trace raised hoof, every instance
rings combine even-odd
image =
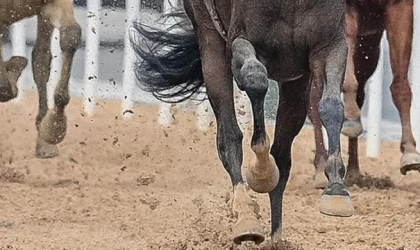
[[[313,177],[314,185],[315,189],[323,189],[327,186],[328,182],[328,180],[326,176],[325,175],[324,171],[317,170],[314,176]]]
[[[346,189],[344,185],[339,183],[333,183],[326,187],[322,195],[319,209],[321,213],[326,215],[340,217],[351,217],[354,213],[354,209],[351,201],[350,196]]]
[[[277,185],[279,181],[280,174],[274,158],[269,152],[270,148],[269,146],[270,142],[268,137],[266,137],[265,142],[251,147],[254,152],[256,157],[254,161],[251,165],[247,170],[245,175],[248,184],[251,189],[258,193],[267,193],[273,190]]]
[[[5,83],[0,83],[0,97],[0,102],[7,102],[13,99],[17,96],[17,91],[18,93],[16,86],[8,85],[1,85]]]
[[[249,169],[247,170],[246,175],[246,179],[249,186],[252,190],[258,193],[267,193],[273,190],[277,185],[279,181],[279,171],[276,167],[273,171],[273,173],[265,178],[261,178],[257,176]]]
[[[255,244],[259,244],[263,242],[265,240],[265,236],[258,220],[253,218],[249,218],[237,222],[237,223],[234,227],[234,237],[233,239],[234,243],[239,245],[243,242],[250,241],[254,242]]]
[[[351,119],[345,119],[344,123],[343,121],[343,126],[341,132],[344,135],[348,137],[353,138],[360,136],[363,132],[363,127],[361,122],[360,119],[355,120]]]
[[[38,138],[37,141],[36,147],[36,151],[35,153],[36,157],[42,159],[46,159],[55,157],[59,155],[58,147],[56,145],[50,144],[49,144],[40,138]]]
[[[403,155],[401,159],[401,166],[400,170],[401,174],[406,175],[407,172],[412,171],[419,171],[420,173],[420,154],[416,153],[407,153]]]

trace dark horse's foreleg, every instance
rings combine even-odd
[[[251,143],[252,150],[255,154],[256,158],[255,162],[251,165],[246,174],[246,178],[249,185],[255,192],[265,193],[271,191],[277,186],[279,178],[279,172],[273,158],[270,153],[270,141],[265,129],[264,114],[264,101],[268,88],[268,82],[267,71],[263,64],[257,60],[254,48],[250,42],[241,38],[236,38],[232,44],[232,71],[240,89],[245,90],[251,102],[254,120],[254,130]]]
[[[271,151],[271,153],[274,157],[280,172],[280,179],[276,188],[269,193],[270,199],[271,211],[272,237],[274,241],[280,241],[282,234],[282,208],[283,194],[289,177],[291,166],[291,150],[292,142],[303,126],[306,116],[308,99],[309,73],[298,79],[291,82],[282,83],[280,86],[281,90],[280,91],[279,104],[277,113],[276,126],[273,145]]]
[[[264,241],[264,233],[255,213],[253,202],[247,192],[246,187],[242,178],[241,169],[243,158],[242,141],[243,135],[238,125],[235,113],[233,94],[233,79],[229,60],[225,50],[225,43],[217,32],[208,30],[203,27],[204,31],[199,29],[198,35],[201,46],[201,56],[203,68],[204,81],[206,82],[207,93],[217,121],[217,145],[219,156],[225,168],[229,174],[234,188],[233,209],[233,213],[237,217],[237,221],[233,229],[235,243],[239,244],[243,241],[253,241],[258,244]],[[212,41],[210,43],[205,41]]]
[[[391,91],[394,103],[398,109],[402,125],[402,136],[400,149],[403,154],[401,161],[401,165],[400,172],[405,175],[407,171],[414,170],[420,171],[420,155],[416,150],[416,144],[412,132],[410,111],[412,99],[412,94],[408,80],[408,72],[411,53],[413,32],[413,0],[399,1],[389,6],[386,13],[386,23],[387,35],[390,46],[390,51],[391,65],[394,77],[391,86]]]
[[[315,80],[323,84],[323,91],[322,98],[319,104],[319,111],[322,123],[326,129],[328,136],[328,157],[325,172],[328,179],[328,184],[325,189],[321,198],[320,211],[325,214],[336,216],[351,216],[353,213],[353,208],[349,194],[344,184],[345,169],[341,155],[340,134],[344,118],[344,108],[341,99],[341,93],[344,77],[346,65],[347,51],[347,46],[344,39],[339,39],[324,50],[317,53],[311,56],[310,61],[311,71]]]

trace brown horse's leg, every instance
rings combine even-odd
[[[56,0],[57,1],[46,9],[52,23],[60,23],[60,45],[62,53],[62,69],[60,79],[54,94],[54,99],[55,107],[47,112],[40,125],[39,130],[40,137],[46,142],[54,145],[60,143],[65,137],[67,126],[66,117],[64,110],[70,100],[68,85],[70,77],[72,63],[75,52],[81,42],[81,29],[74,17],[72,1]]]
[[[323,139],[322,124],[321,119],[319,115],[319,101],[321,100],[322,92],[322,84],[318,82],[311,78],[310,103],[309,109],[308,111],[309,117],[314,126],[315,146],[316,151],[315,154],[314,164],[316,172],[313,177],[314,181],[315,188],[325,188],[328,181],[325,175],[325,166],[327,158],[327,151],[325,147]]]
[[[280,171],[280,178],[279,183],[275,189],[269,193],[271,209],[271,219],[272,229],[271,233],[274,241],[280,241],[282,234],[282,208],[283,194],[289,177],[291,166],[291,147],[294,139],[301,129],[304,123],[306,117],[307,111],[309,83],[309,74],[307,74],[302,77],[291,82],[285,83],[280,85],[281,91],[280,89],[279,105],[277,113],[275,135],[271,153],[275,159]]]
[[[412,99],[412,94],[408,80],[408,72],[412,46],[413,26],[413,0],[398,1],[388,6],[386,16],[386,23],[387,35],[390,46],[390,51],[391,65],[394,78],[391,87],[392,96],[395,104],[399,112],[402,125],[402,136],[400,148],[402,155],[400,172],[405,175],[407,171],[414,170],[420,171],[420,155],[416,150],[416,144],[412,133],[410,111]]]
[[[217,147],[220,159],[225,169],[229,173],[234,190],[232,209],[237,221],[233,228],[234,241],[237,245],[244,241],[253,241],[257,244],[263,242],[265,238],[262,227],[255,212],[255,205],[248,193],[246,186],[242,177],[241,169],[243,158],[242,143],[243,135],[238,125],[235,113],[233,94],[233,87],[231,65],[225,50],[226,46],[225,42],[215,30],[210,30],[203,24],[199,25],[197,28],[201,54],[202,68],[208,96],[217,121]],[[200,22],[206,19],[202,18]]]
[[[58,155],[58,150],[56,146],[49,144],[39,136],[40,126],[42,120],[46,114],[48,109],[47,100],[47,83],[49,79],[52,56],[51,51],[51,40],[52,32],[54,28],[49,18],[42,12],[38,17],[37,39],[32,52],[32,63],[33,75],[38,91],[39,99],[38,114],[36,118],[36,126],[38,130],[38,135],[36,147],[36,156],[39,158],[49,158]]]
[[[319,106],[319,111],[322,123],[326,130],[328,135],[328,157],[325,172],[328,179],[328,184],[325,188],[321,198],[320,208],[320,212],[328,215],[339,216],[351,216],[353,213],[353,208],[349,194],[344,184],[345,169],[341,155],[340,134],[344,118],[344,107],[341,98],[341,94],[345,71],[347,54],[348,49],[344,39],[338,38],[334,44],[324,49],[313,54],[310,59],[310,63],[311,71],[315,80],[323,84],[324,91]]]
[[[279,172],[274,159],[270,153],[270,141],[265,129],[264,106],[264,101],[268,88],[268,79],[266,69],[262,63],[257,60],[255,50],[252,44],[247,40],[240,38],[236,38],[232,44],[232,66],[233,74],[241,90],[245,90],[251,102],[254,120],[254,130],[251,143],[251,147],[256,157],[255,162],[251,165],[246,174],[246,178],[249,185],[255,192],[265,193],[271,191],[277,186],[279,179]]]
[[[380,53],[380,43],[382,35],[382,30],[377,33],[370,35],[357,37],[355,41],[356,46],[352,58],[352,62],[354,66],[353,73],[358,86],[357,91],[351,93],[356,102],[359,115],[359,122],[360,120],[360,111],[363,105],[365,98],[365,85],[376,69]],[[350,184],[352,179],[356,179],[361,176],[359,165],[358,152],[358,137],[350,137],[348,150],[349,154],[349,158],[346,177]],[[351,95],[347,92],[347,96]],[[346,101],[345,105],[347,105]]]
[[[343,90],[345,113],[345,119],[343,123],[343,127],[341,133],[349,137],[357,137],[363,132],[363,128],[361,123],[360,114],[361,113],[360,108],[357,103],[357,95],[359,84],[356,78],[355,73],[354,56],[355,50],[357,50],[359,46],[357,42],[357,36],[359,27],[358,22],[358,15],[357,11],[353,7],[349,7],[346,12],[346,40],[348,48],[347,64],[344,84],[343,86]]]

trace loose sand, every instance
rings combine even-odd
[[[59,145],[60,156],[53,159],[40,160],[34,157],[34,147],[36,135],[34,123],[37,108],[36,95],[28,94],[25,98],[25,103],[13,103],[0,104],[0,113],[2,120],[0,138],[0,249],[169,249],[232,249],[231,236],[232,219],[229,201],[231,188],[228,176],[217,157],[214,126],[207,132],[197,131],[193,114],[185,112],[177,112],[174,124],[169,128],[160,126],[157,121],[157,108],[152,106],[141,106],[135,109],[133,120],[123,120],[119,115],[120,103],[110,101],[98,103],[96,116],[88,117],[81,114],[82,100],[73,99],[67,110],[69,131],[63,143]],[[378,159],[360,158],[362,171],[379,178],[390,177],[395,187],[385,189],[350,187],[356,213],[352,218],[335,218],[322,215],[317,211],[321,191],[312,189],[313,130],[306,129],[301,132],[294,144],[293,151],[294,166],[285,196],[284,209],[283,236],[287,241],[284,245],[285,249],[420,249],[420,173],[410,173],[404,177],[399,172],[399,143],[386,141],[382,145],[382,156]],[[269,207],[267,195],[255,194],[260,204],[262,218],[268,238],[269,228]],[[234,249],[272,249],[269,242],[257,247],[249,244]],[[248,164],[251,155],[247,133],[244,166]],[[361,151],[364,156],[365,145],[362,141]]]

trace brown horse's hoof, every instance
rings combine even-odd
[[[53,110],[48,110],[47,114],[46,114],[41,123],[39,129],[39,135],[43,140],[49,144],[57,144],[61,142],[64,138],[66,134],[67,128],[67,121],[65,115],[62,113],[57,112],[54,108]]]
[[[401,159],[401,166],[400,170],[401,174],[406,175],[407,172],[412,171],[419,171],[420,173],[420,154],[416,153],[407,153],[403,155]]]
[[[7,102],[17,97],[17,93],[18,93],[16,86],[8,85],[1,85],[6,83],[0,83],[0,102]]]
[[[265,240],[265,236],[258,220],[253,218],[245,218],[242,220],[238,221],[234,227],[233,231],[234,233],[234,240],[233,238],[234,243],[239,245],[243,242],[250,241],[254,242],[255,244],[259,244],[263,242]]]
[[[332,183],[326,187],[321,199],[320,205],[319,209],[321,213],[326,215],[340,217],[351,217],[354,213],[354,209],[349,195],[344,185],[340,183]]]
[[[56,145],[50,144],[49,144],[40,138],[38,137],[36,145],[35,155],[37,158],[44,159],[53,158],[59,155],[58,147]]]
[[[345,119],[344,123],[343,121],[343,126],[341,132],[344,135],[351,138],[355,138],[359,136],[363,133],[363,127],[361,122],[360,119],[355,120],[351,119]]]

